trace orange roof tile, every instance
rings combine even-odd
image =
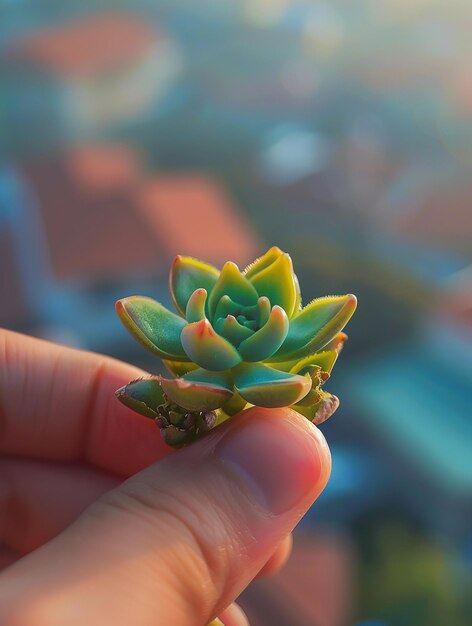
[[[88,281],[119,279],[128,275],[148,275],[167,272],[172,257],[177,253],[199,257],[220,265],[229,258],[244,265],[262,252],[249,225],[214,179],[202,174],[167,174],[145,179],[137,155],[130,147],[115,144],[101,145],[93,144],[81,146],[64,155],[33,160],[23,164],[20,168],[28,183],[41,214],[54,272],[59,279],[84,279]]]
[[[154,235],[134,209],[134,199],[135,184],[130,184],[127,189],[118,179],[115,186],[111,185],[112,176],[107,179],[107,185],[101,185],[98,192],[88,179],[84,180],[83,171],[77,176],[77,168],[70,167],[70,158],[58,157],[47,159],[40,159],[23,164],[21,169],[28,182],[41,213],[54,272],[59,279],[109,280],[131,275],[153,274],[164,269],[162,257]],[[124,177],[133,180],[121,162],[120,167]],[[117,147],[117,155],[122,156],[121,149]],[[112,162],[114,157],[111,151],[108,155]],[[132,174],[134,165],[128,162]],[[100,167],[109,167],[101,162]]]
[[[160,243],[169,255],[182,254],[198,257],[220,265],[230,259],[242,265],[246,264],[262,252],[249,224],[241,215],[223,189],[215,179],[205,174],[195,174],[163,174],[154,177],[140,189],[137,198],[137,209],[144,218]]]
[[[51,27],[33,34],[17,42],[8,52],[14,58],[26,59],[44,66],[57,74],[66,76],[95,74],[130,60],[158,38],[158,33],[148,22],[134,15],[123,12],[108,12],[72,21]]]
[[[140,168],[139,156],[134,149],[128,146],[115,144],[92,144],[88,143],[76,147],[65,156],[66,166],[78,185],[92,192],[105,192],[112,189],[117,190],[126,188],[137,183],[141,175]]]

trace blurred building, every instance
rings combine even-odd
[[[447,163],[427,164],[416,163],[403,172],[388,189],[384,199],[379,204],[377,215],[372,216],[378,219],[378,225],[401,239],[463,258],[468,261],[472,260],[472,182],[469,171],[461,171],[457,166],[451,170]]]
[[[116,144],[85,144],[64,153],[28,160],[1,172],[0,189],[0,204],[9,208],[2,213],[2,253],[1,292],[10,294],[9,307],[2,307],[0,323],[19,328],[67,328],[75,333],[79,343],[109,349],[118,328],[112,323],[114,299],[138,292],[167,300],[167,276],[172,257],[179,253],[199,257],[221,266],[229,257],[244,266],[262,251],[254,234],[216,178],[197,172],[151,174],[146,172],[137,154],[129,147]]]
[[[40,149],[119,128],[150,112],[167,92],[180,67],[179,55],[174,42],[166,35],[144,19],[130,13],[109,12],[94,15],[35,31],[7,47],[2,56],[2,82],[5,93],[5,114],[2,121],[3,133],[13,141],[11,148]]]

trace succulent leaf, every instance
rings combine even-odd
[[[198,365],[195,364],[190,361],[183,362],[163,359],[163,363],[169,371],[171,373],[178,377],[180,377],[187,373],[196,369],[198,369]]]
[[[334,350],[312,354],[297,361],[289,370],[292,373],[299,373],[304,372],[303,370],[309,366],[319,366],[323,372],[330,373],[338,357],[338,353]]]
[[[295,290],[296,296],[294,308],[292,317],[298,314],[300,311],[302,307],[301,291],[299,281],[297,276],[294,272],[293,277],[294,275]]]
[[[205,310],[205,306],[207,298],[207,292],[204,288],[196,289],[190,297],[187,304],[186,311],[186,318],[188,323],[196,322],[206,318]]]
[[[316,425],[318,425],[322,423],[332,416],[339,406],[339,400],[335,395],[322,391],[320,392],[321,398],[316,404],[309,406],[293,405],[291,408],[303,415]]]
[[[343,296],[331,296],[317,299],[313,301],[291,320],[288,334],[284,343],[279,351],[271,360],[279,360],[284,361],[288,359],[300,358],[319,351],[339,333],[349,320],[355,310],[357,303],[356,297],[350,294]]]
[[[323,349],[324,351],[328,351],[335,350],[339,354],[343,347],[345,342],[348,338],[347,334],[343,332],[338,332],[332,340],[325,345]]]
[[[138,296],[133,296],[117,301],[116,306],[117,314],[124,325],[134,337],[152,352],[164,359],[183,361],[189,360],[182,346],[180,338],[182,330],[186,325],[186,321],[169,311],[158,302],[150,298]]]
[[[259,297],[257,305],[258,309],[258,318],[259,328],[265,325],[269,319],[271,311],[271,304],[269,300],[266,296]]]
[[[316,403],[318,403],[321,397],[321,386],[325,379],[324,377],[329,375],[322,372],[320,367],[316,365],[308,365],[301,370],[299,374],[309,375],[312,381],[312,386],[308,394],[297,403],[301,406],[310,406]]]
[[[266,324],[270,316],[271,310],[271,304],[269,300],[266,296],[262,296],[258,298],[257,304],[249,306],[241,307],[240,311],[246,318],[255,320],[259,328],[260,328]]]
[[[233,370],[234,381],[236,389],[242,397],[252,404],[264,407],[281,407],[296,403],[308,393],[312,385],[312,381],[309,375],[301,376],[280,371],[260,363],[242,363]]]
[[[225,318],[219,318],[215,324],[215,328],[216,332],[224,337],[236,347],[237,347],[245,340],[255,334],[254,331],[240,324],[233,315],[229,315]]]
[[[278,258],[284,254],[282,250],[276,246],[273,246],[263,255],[248,265],[243,272],[245,276],[249,279],[253,277],[258,273],[266,268],[276,261]]]
[[[175,259],[170,272],[169,285],[170,293],[175,306],[179,313],[184,317],[188,300],[197,288],[204,288],[209,294],[218,279],[219,272],[216,268],[209,264],[190,257],[182,256],[178,255]]]
[[[160,378],[160,383],[165,393],[173,402],[190,411],[208,411],[213,410],[222,406],[231,398],[233,391],[231,379],[227,373],[217,372],[211,372],[200,368],[187,374],[180,378],[172,379]]]
[[[213,320],[216,320],[220,318],[224,318],[228,315],[236,316],[240,313],[242,308],[240,304],[231,299],[228,295],[223,295],[220,299],[216,307],[216,309],[213,315]]]
[[[189,358],[203,368],[212,371],[221,371],[226,369],[230,369],[242,361],[241,357],[235,347],[228,341],[216,333],[209,321],[205,319],[185,326],[182,331],[181,336],[181,340],[185,351]]]
[[[135,380],[117,390],[115,394],[120,401],[125,405],[139,413],[147,417],[154,418],[157,416],[157,408],[164,400],[162,389],[157,378],[150,377]]]
[[[318,298],[302,309],[300,289],[290,256],[275,246],[241,272],[236,264],[228,261],[221,270],[191,257],[177,256],[170,272],[170,292],[179,315],[172,313],[151,298],[134,296],[116,302],[117,312],[124,325],[142,344],[161,358],[167,368],[177,378],[153,377],[132,382],[115,392],[122,403],[155,420],[165,441],[176,448],[190,443],[250,404],[265,407],[289,406],[317,424],[328,418],[340,404],[337,397],[322,390],[322,386],[328,378],[347,337],[342,330],[356,309],[356,298],[352,295]]]
[[[262,361],[276,352],[282,344],[288,332],[289,326],[289,321],[286,312],[280,306],[275,305],[272,309],[267,323],[240,344],[238,349],[241,356],[244,360],[249,362]]]
[[[246,277],[241,274],[237,265],[232,262],[227,262],[223,267],[217,282],[209,296],[208,306],[211,318],[215,314],[218,303],[223,296],[228,296],[234,301],[244,306],[257,304],[258,294],[256,290]]]
[[[272,306],[277,305],[281,306],[290,318],[293,314],[297,301],[297,294],[291,258],[288,254],[282,254],[271,264],[249,278],[260,296],[267,296]]]
[[[202,368],[199,368],[191,372],[182,377],[186,380],[193,382],[197,382],[211,384],[224,388],[228,391],[233,392],[233,384],[231,375],[229,371],[221,372],[210,371]]]
[[[234,392],[232,396],[220,409],[228,416],[232,416],[244,409],[248,402],[238,393]]]

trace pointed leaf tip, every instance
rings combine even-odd
[[[257,303],[258,297],[257,291],[244,275],[240,272],[238,266],[234,263],[229,261],[223,266],[217,282],[214,287],[208,299],[208,308],[210,313],[210,317],[214,316],[218,305],[223,296],[228,296],[235,302],[241,305],[253,305]]]
[[[207,298],[207,293],[206,289],[202,288],[198,288],[193,292],[188,301],[186,308],[186,316],[187,322],[191,323],[196,322],[202,320],[206,318],[205,310],[205,306]]]
[[[285,310],[289,318],[294,314],[299,302],[299,293],[296,288],[298,284],[295,278],[291,257],[286,253],[282,253],[280,256],[276,257],[274,261],[256,273],[251,275],[249,279],[252,284],[256,289],[260,296],[266,296],[269,298],[271,305],[279,305]]]
[[[227,315],[226,317],[217,319],[215,325],[215,330],[237,348],[241,343],[243,341],[254,334],[254,331],[240,324],[233,315]]]
[[[275,305],[272,309],[268,320],[264,326],[258,330],[251,336],[243,341],[239,346],[239,352],[244,360],[249,362],[262,361],[274,354],[281,346],[288,332],[289,326],[289,321],[286,312],[280,306]]]
[[[184,317],[189,297],[199,288],[204,288],[209,294],[217,281],[220,272],[213,266],[195,258],[178,255],[175,258],[170,271],[169,280],[169,288],[172,299],[179,313]]]
[[[257,258],[245,268],[244,272],[243,272],[248,279],[252,278],[255,274],[261,271],[267,267],[271,264],[281,256],[283,255],[283,251],[277,246],[273,246],[268,250],[262,256]]]
[[[209,321],[205,319],[188,325],[183,328],[181,335],[181,340],[185,351],[189,358],[203,368],[212,371],[221,371],[226,369],[230,369],[241,362],[241,358],[237,350],[231,343],[221,336],[216,333]]]
[[[142,378],[131,382],[115,391],[115,395],[123,404],[146,417],[153,418],[157,417],[157,407],[164,402],[163,393],[162,389],[157,378],[152,377],[148,378]]]
[[[315,299],[291,320],[287,338],[278,352],[271,360],[278,361],[284,361],[289,359],[300,358],[319,351],[327,344],[344,328],[356,309],[357,299],[352,293],[344,296],[331,296]]]

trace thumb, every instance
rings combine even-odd
[[[330,457],[327,445],[321,433],[304,418],[289,409],[268,409],[251,408],[205,438],[144,470],[98,500],[67,530],[54,540],[11,567],[4,576],[0,606],[2,615],[13,614],[12,624],[62,626],[111,624],[115,626],[169,624],[176,626],[203,626],[233,601],[267,561],[276,547],[293,528],[325,486],[330,472]]]

